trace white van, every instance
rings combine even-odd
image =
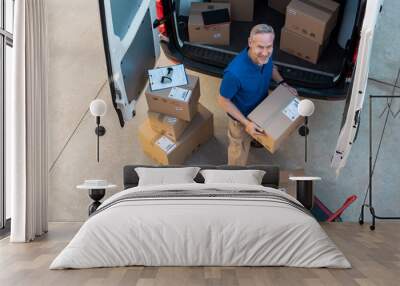
[[[221,77],[224,69],[237,53],[246,47],[248,35],[252,26],[259,23],[266,23],[274,27],[276,37],[273,58],[282,75],[292,86],[296,87],[301,96],[329,100],[346,100],[342,123],[336,148],[332,158],[332,166],[339,169],[345,165],[352,144],[355,139],[360,119],[360,113],[363,103],[368,76],[369,65],[375,26],[379,14],[382,9],[383,0],[334,0],[340,3],[337,26],[330,35],[329,42],[316,65],[285,53],[279,49],[280,32],[285,22],[285,15],[280,13],[269,7],[268,0],[255,0],[253,22],[231,22],[230,45],[218,46],[190,43],[188,39],[188,13],[191,2],[203,2],[184,0],[99,0],[105,51],[107,62],[110,86],[113,102],[122,126],[135,115],[135,104],[147,82],[147,70],[153,68],[160,53],[160,45],[168,58],[175,62],[183,63],[186,68]],[[343,34],[347,34],[343,41]],[[274,82],[270,85],[274,89]]]

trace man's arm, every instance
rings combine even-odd
[[[278,83],[284,80],[280,73],[279,73],[278,69],[276,65],[273,65],[272,78],[274,81]]]
[[[277,66],[275,65],[273,65],[272,78],[275,82],[280,83],[281,83],[287,87],[288,87],[291,92],[295,95],[297,96],[298,94],[297,90],[289,85],[285,82],[284,83],[284,79],[279,72]]]
[[[253,122],[246,118],[238,108],[234,104],[231,100],[237,93],[240,88],[240,83],[236,76],[228,71],[228,72],[224,73],[224,76],[221,83],[220,89],[220,93],[217,98],[218,103],[224,111],[242,124],[245,128],[246,132],[253,136],[263,134],[263,130],[260,128]]]
[[[220,95],[218,95],[217,101],[218,103],[225,112],[229,114],[243,125],[248,133],[254,136],[255,135],[260,135],[264,134],[264,131],[253,122],[245,117],[235,105],[228,99]]]
[[[245,126],[250,122],[230,100],[220,95],[219,95],[217,99],[217,103],[221,106],[224,111],[229,114],[243,125]]]

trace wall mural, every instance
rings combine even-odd
[[[217,1],[211,2],[162,0],[128,1],[99,0],[103,41],[106,58],[109,84],[113,105],[122,127],[135,116],[137,103],[140,95],[144,90],[148,111],[144,122],[139,122],[138,139],[142,152],[155,163],[161,165],[182,165],[201,146],[212,140],[214,135],[215,117],[208,107],[200,103],[200,79],[187,70],[194,70],[222,77],[217,103],[222,110],[229,115],[228,134],[227,163],[231,165],[247,165],[250,147],[264,148],[273,158],[289,138],[297,134],[296,157],[300,154],[310,170],[314,170],[308,138],[315,132],[309,118],[320,116],[315,99],[330,100],[346,100],[337,145],[330,157],[332,170],[340,171],[345,165],[352,145],[356,140],[368,75],[369,57],[372,47],[373,34],[381,2],[358,0],[341,3],[331,1],[317,7],[310,4],[309,9],[324,12],[324,24],[307,25],[313,21],[313,13],[285,13],[299,8],[289,1],[269,1],[265,13],[261,15],[254,5],[245,5],[240,1]],[[257,33],[249,35],[254,22],[271,24],[275,31],[268,54],[256,48]],[[245,62],[240,62],[241,56],[262,66],[261,77],[257,78],[248,71],[239,73],[231,63],[239,62],[243,68]],[[255,101],[251,108],[229,95],[238,85],[248,98],[257,98],[257,92],[267,94],[269,88],[273,90],[268,96]],[[177,64],[167,66],[155,66],[160,53],[160,42],[165,54]],[[334,213],[317,198],[320,219],[330,218]],[[320,177],[310,177],[308,184],[294,176],[292,180],[305,189],[312,190],[312,182]],[[225,102],[226,98],[238,109],[239,115]],[[240,78],[236,81],[229,77],[230,73]],[[234,144],[236,134],[240,139],[240,144]],[[245,128],[233,128],[235,124]],[[238,22],[243,25],[238,31]]]

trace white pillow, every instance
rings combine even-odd
[[[156,168],[136,167],[135,170],[139,177],[138,186],[157,185],[172,184],[195,183],[194,179],[201,168],[197,167],[190,167],[168,168]]]
[[[209,169],[205,169],[200,172],[205,179],[205,183],[227,183],[244,184],[257,185],[261,185],[264,176],[266,172],[262,170],[223,170]]]

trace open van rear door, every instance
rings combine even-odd
[[[369,66],[375,27],[383,0],[366,0],[365,12],[360,35],[360,39],[358,49],[358,55],[352,79],[352,84],[349,104],[346,104],[347,111],[345,110],[344,122],[342,122],[342,125],[334,154],[331,161],[331,166],[336,169],[337,175],[345,165],[353,143],[356,138],[356,136],[360,121],[360,113],[363,105],[368,78]]]
[[[100,12],[104,46],[107,64],[109,83],[114,107],[117,111],[121,126],[127,121],[133,118],[135,114],[135,105],[139,96],[146,85],[147,81],[147,70],[154,67],[156,61],[160,54],[160,48],[158,31],[152,28],[152,24],[156,17],[155,0],[99,0]]]

